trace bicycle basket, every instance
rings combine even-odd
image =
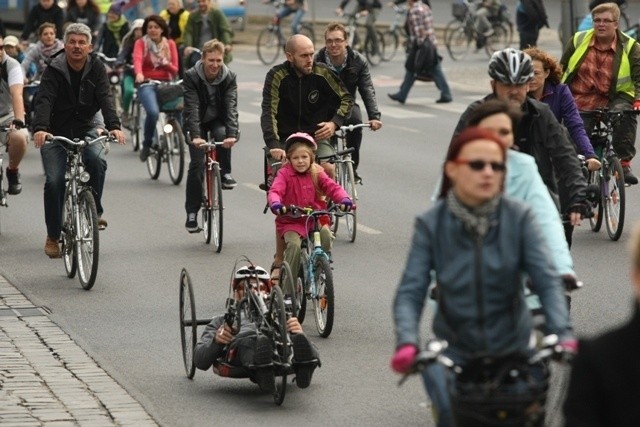
[[[458,1],[456,1],[452,3],[452,13],[455,18],[461,21],[463,21],[468,11],[468,6],[464,2]]]
[[[159,85],[157,88],[156,93],[159,109],[162,112],[169,112],[183,109],[184,105],[183,93],[183,89],[181,85]]]

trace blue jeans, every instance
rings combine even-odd
[[[451,92],[441,66],[440,62],[433,68],[432,73],[433,79],[436,86],[441,91],[441,99],[451,100],[452,98]],[[409,92],[416,80],[416,74],[407,70],[403,81],[399,90],[396,95],[400,102],[405,102]]]
[[[422,372],[423,382],[428,395],[431,400],[438,419],[437,424],[438,427],[446,427],[453,426],[453,419],[451,409],[451,405],[447,387],[447,383],[452,379],[452,373],[440,363],[432,363]]]
[[[302,6],[297,9],[292,9],[286,6],[278,13],[278,18],[281,20],[290,14],[294,14],[294,17],[292,18],[291,27],[292,35],[298,34],[298,28],[302,20],[302,19],[306,12]]]
[[[41,150],[41,154],[45,173],[44,200],[45,219],[48,237],[56,240],[60,237],[62,225],[62,213],[64,201],[67,153],[64,147],[58,143],[44,144]],[[83,155],[83,161],[86,170],[90,175],[89,186],[92,188],[98,215],[102,215],[103,211],[101,200],[106,176],[107,164],[102,144],[95,144],[85,148]],[[95,134],[86,136],[96,137]]]
[[[155,130],[158,119],[160,113],[156,93],[157,85],[145,85],[138,88],[138,98],[146,113],[146,116],[144,126],[144,134],[143,147],[150,147],[154,138]]]

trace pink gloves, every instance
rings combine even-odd
[[[413,344],[404,344],[397,349],[394,355],[391,360],[391,366],[394,371],[398,373],[406,373],[410,368],[416,357],[418,353],[418,348]]]

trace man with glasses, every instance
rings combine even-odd
[[[0,126],[9,128],[8,132],[1,136],[0,143],[5,144],[9,155],[9,163],[6,171],[8,183],[8,193],[14,195],[19,194],[22,190],[18,168],[27,148],[28,133],[25,127],[25,117],[23,97],[23,88],[24,76],[20,63],[5,52],[4,38],[0,37]]]
[[[565,72],[561,81],[568,85],[575,98],[579,110],[591,110],[603,107],[616,111],[640,109],[640,44],[619,30],[620,8],[614,3],[610,2],[596,6],[591,13],[594,25],[593,29],[576,33],[567,45],[560,62]],[[635,116],[624,115],[614,130],[613,139],[613,146],[622,163],[625,182],[630,185],[638,184],[638,179],[631,171],[630,163],[636,152],[635,142],[637,123]],[[591,129],[591,118],[584,116],[585,128]]]
[[[363,122],[362,115],[359,105],[355,102],[356,90],[358,90],[366,108],[371,130],[375,131],[381,128],[382,124],[380,120],[381,115],[378,109],[375,93],[367,61],[364,56],[352,49],[347,43],[347,32],[345,26],[339,23],[330,23],[325,30],[325,46],[316,54],[315,61],[326,64],[331,70],[338,74],[349,92],[354,99],[354,103],[349,117],[345,120],[344,125],[359,124]],[[362,138],[362,129],[358,128],[347,134],[347,147],[356,149],[352,154],[355,180],[362,185],[362,180],[357,172],[359,161],[359,154]]]

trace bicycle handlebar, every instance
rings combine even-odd
[[[289,216],[293,218],[314,217],[332,214],[348,214],[351,212],[344,212],[340,210],[340,204],[333,204],[325,210],[315,210],[310,207],[300,207],[295,205],[291,205],[285,206],[286,211],[283,215]]]
[[[353,152],[355,151],[355,147],[351,147],[341,151],[337,151],[337,152],[330,155],[324,156],[320,156],[316,157],[316,160],[319,161],[324,160],[328,160],[330,164],[331,163],[336,162],[334,161],[338,159],[337,158]]]
[[[139,87],[151,85],[179,85],[181,84],[183,80],[181,79],[176,81],[170,80],[164,81],[152,79],[147,79],[140,83],[138,86]]]
[[[104,54],[105,53],[99,52],[96,55],[102,60],[105,62],[110,63],[114,63],[117,61],[117,57],[109,57]]]
[[[372,124],[368,123],[362,123],[358,124],[352,124],[348,125],[340,126],[339,130],[343,133],[354,131],[355,129],[367,127],[370,128]]]
[[[72,140],[63,136],[52,136],[48,135],[45,139],[45,143],[48,144],[56,142],[60,142],[64,145],[75,147],[84,147],[98,143],[103,144],[107,142],[116,142],[116,139],[109,135],[103,135],[93,139],[88,138],[84,139],[76,139]]]

